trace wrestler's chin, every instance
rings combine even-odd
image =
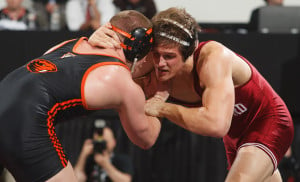
[[[170,76],[169,72],[165,71],[156,71],[156,75],[158,80],[162,82],[167,81],[170,79],[171,79],[171,74]]]

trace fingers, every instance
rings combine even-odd
[[[164,102],[168,99],[169,95],[169,92],[166,90],[162,91],[157,91],[154,97],[159,99]]]
[[[93,141],[90,139],[86,139],[88,140],[85,140],[83,147],[83,148],[82,152],[86,154],[87,155],[91,154],[93,151]]]
[[[112,26],[110,22],[108,22],[105,24],[103,25],[109,29],[112,29]]]
[[[101,29],[103,30],[103,33],[101,34],[105,34],[102,36],[105,36],[105,41],[110,43],[113,47],[114,48],[118,49],[121,48],[120,43],[119,37],[117,35],[112,29],[105,28]]]
[[[111,31],[111,25],[109,24],[104,24],[106,25],[102,26],[95,31],[90,37],[88,41],[91,45],[106,48],[110,48],[117,49],[121,48],[120,43],[119,37],[117,35],[112,29]]]
[[[112,39],[112,44],[113,44],[115,48],[121,48],[119,38],[116,33],[116,31],[115,33],[112,29],[112,27],[110,23],[106,23],[104,26],[105,28],[104,32],[105,30],[108,36],[109,35]]]
[[[162,98],[159,96],[155,95],[155,96],[147,100],[144,107],[145,113],[150,116],[156,117],[160,117],[160,110],[162,107],[163,102],[163,98]]]
[[[88,41],[91,45],[104,48],[113,49],[114,49],[114,45],[112,43],[103,41],[98,41],[97,39],[93,38],[94,39],[89,39],[89,41]]]
[[[149,103],[146,103],[144,108],[146,115],[155,117],[159,117],[159,112],[155,109],[157,108],[153,108]]]
[[[84,143],[85,144],[92,144],[93,140],[92,142],[92,139],[86,139]]]
[[[92,34],[88,40],[89,43],[93,46],[97,46],[105,48],[113,48],[113,46],[109,41],[105,41],[105,37],[106,35],[102,32],[101,27],[99,28]]]

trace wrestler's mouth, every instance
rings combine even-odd
[[[158,70],[157,68],[158,72],[168,72],[168,69],[158,68]]]
[[[168,75],[169,71],[166,69],[157,69],[157,76],[159,77],[163,77],[167,75]]]
[[[164,73],[169,72],[166,70],[159,70],[159,72]]]

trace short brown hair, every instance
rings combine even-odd
[[[192,54],[196,47],[196,42],[198,39],[198,30],[199,26],[196,21],[191,15],[187,13],[185,9],[177,8],[173,7],[166,10],[162,11],[155,15],[152,19],[154,35],[154,46],[162,45],[170,47],[171,46],[176,47],[174,46],[179,46],[179,50],[180,50],[182,55],[185,60]]]
[[[114,26],[120,29],[129,33],[136,28],[141,27],[148,29],[152,27],[152,24],[150,20],[141,13],[137,11],[133,10],[127,10],[119,12],[110,19],[110,23]]]

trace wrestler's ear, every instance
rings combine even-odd
[[[126,57],[129,61],[133,62],[136,57],[138,59],[136,60],[141,60],[143,58],[148,54],[152,47],[153,43],[153,37],[152,28],[148,29],[144,28],[137,28],[130,32],[130,37],[126,37],[124,40],[124,43],[123,43],[126,48],[124,49],[124,53]]]

